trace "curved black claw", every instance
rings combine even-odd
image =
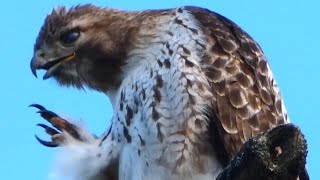
[[[32,104],[28,106],[30,107],[34,107],[39,109],[40,110],[45,110],[47,109],[42,106],[43,105],[36,104]]]
[[[39,124],[41,123],[37,124],[37,126],[39,126],[43,128],[44,128],[46,133],[52,136],[56,134],[61,134],[59,132],[51,127],[48,126],[44,124]]]
[[[41,116],[42,117],[47,120],[50,121],[51,118],[55,117],[59,117],[57,114],[51,111],[44,109],[42,110],[40,110],[36,113],[39,113]]]
[[[39,143],[47,147],[58,147],[58,144],[55,143],[51,141],[45,141],[41,139],[36,135],[35,136],[35,137]]]

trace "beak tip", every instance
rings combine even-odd
[[[35,58],[32,58],[30,65],[31,70],[33,75],[37,78],[37,71],[36,73],[37,69],[37,64]]]
[[[36,70],[32,69],[32,73],[37,79],[37,74]]]

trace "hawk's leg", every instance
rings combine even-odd
[[[42,105],[34,104],[30,106],[39,109],[38,114],[52,125],[38,124],[38,126],[44,128],[46,133],[51,136],[51,141],[45,141],[36,136],[36,139],[43,145],[49,147],[54,147],[61,146],[64,151],[61,155],[59,166],[53,173],[58,177],[69,177],[71,179],[117,179],[118,173],[118,165],[119,149],[118,144],[114,143],[111,138],[109,138],[108,133],[101,139],[93,135],[85,129],[80,126],[75,125],[60,117],[55,113],[46,109]]]
[[[50,127],[44,124],[36,124],[39,126],[43,128],[44,128],[46,133],[51,136],[51,141],[45,141],[36,136],[36,139],[43,145],[49,147],[54,147],[61,146],[66,143],[66,135],[72,137],[74,140],[79,141],[83,141],[84,139],[80,135],[79,131],[80,129],[75,125],[60,117],[55,113],[46,109],[42,106],[37,104],[32,104],[31,107],[35,107],[40,110],[38,112],[41,116],[43,118],[49,122],[53,127]]]

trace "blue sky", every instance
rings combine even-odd
[[[12,0],[0,2],[0,50],[1,54],[0,59],[1,64],[0,77],[0,104],[1,109],[0,128],[1,145],[0,152],[0,179],[16,180],[21,179],[44,180],[48,179],[48,173],[52,167],[57,150],[45,148],[39,145],[34,138],[35,133],[44,138],[48,138],[36,124],[43,121],[36,113],[35,109],[26,107],[33,103],[39,103],[65,117],[78,121],[83,120],[91,131],[99,135],[108,127],[108,121],[112,114],[111,107],[107,97],[91,90],[81,91],[59,87],[55,81],[51,80],[44,81],[33,77],[29,68],[29,63],[32,56],[35,39],[46,15],[57,5],[64,5],[69,6],[89,2],[102,6],[131,10],[168,8],[186,5],[194,5],[208,8],[230,18],[245,30],[260,44],[269,60],[273,72],[281,90],[291,121],[299,126],[307,138],[309,150],[307,166],[311,179],[320,179],[319,166],[320,159],[319,120],[318,114],[320,110],[318,103],[320,99],[320,77],[319,73],[320,61],[318,54],[320,38],[319,34],[320,20],[320,3],[315,0],[298,1],[282,0],[271,0],[267,1],[247,0],[238,1],[230,0],[163,0],[159,1],[141,0],[108,0],[93,1],[67,0],[29,0],[25,1]]]

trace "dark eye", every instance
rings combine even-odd
[[[80,36],[80,32],[77,30],[72,30],[74,31],[69,31],[65,33],[62,34],[60,38],[60,41],[65,45],[70,45],[76,41],[79,37]]]

